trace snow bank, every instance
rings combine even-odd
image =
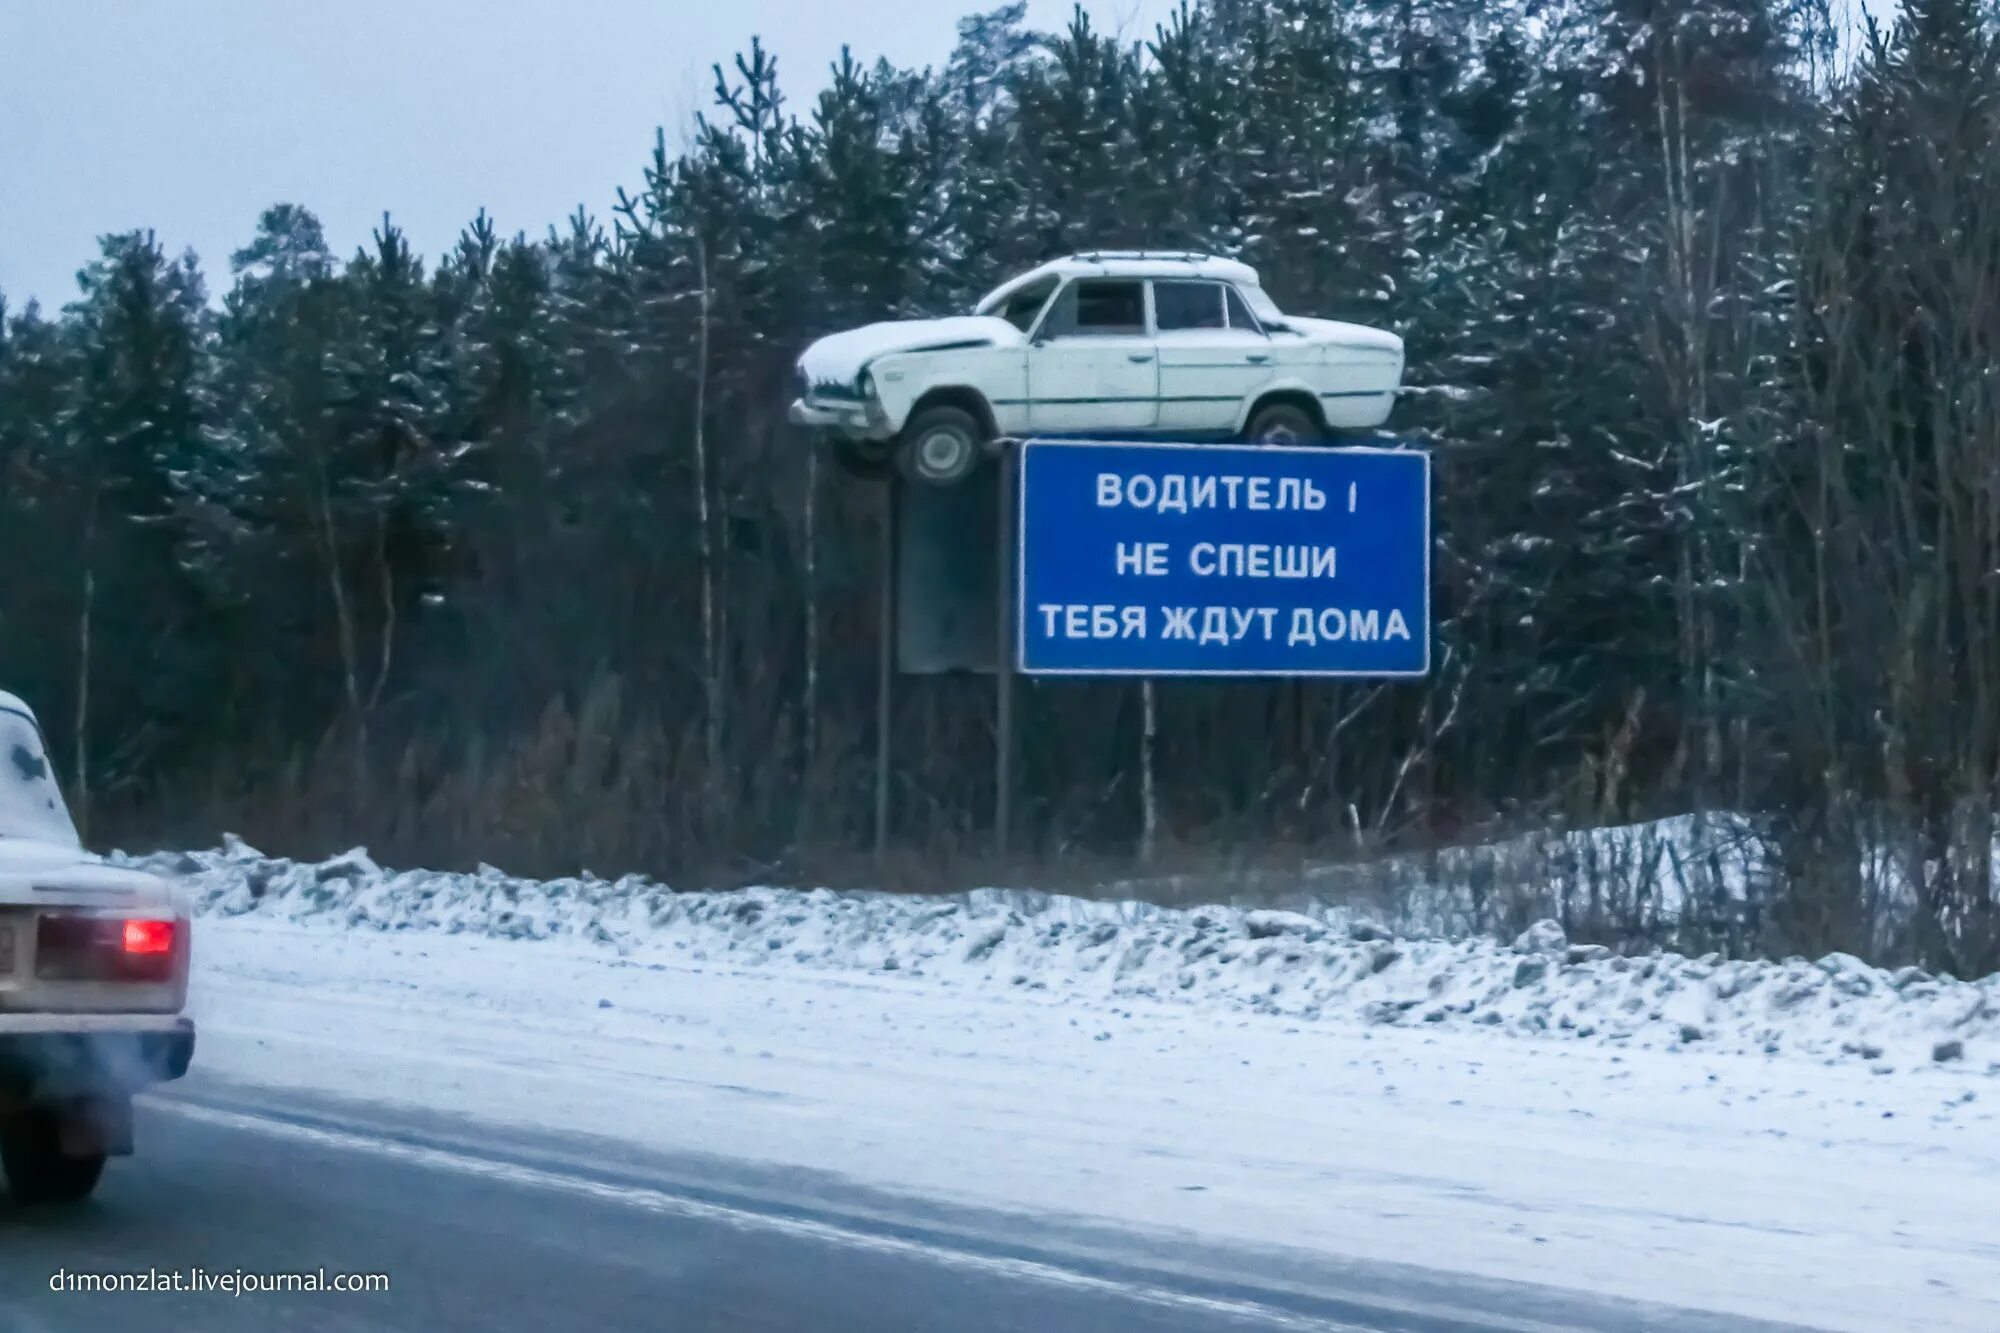
[[[632,961],[905,975],[985,988],[1017,987],[1087,1001],[1129,999],[1436,1030],[1483,1029],[1632,1045],[1852,1057],[1878,1064],[1963,1061],[1999,1071],[2000,976],[1969,983],[1908,968],[1889,972],[1844,955],[1776,963],[1659,954],[1634,958],[1568,942],[1554,921],[1540,922],[1514,942],[1406,938],[1337,910],[1283,911],[1095,902],[1029,891],[981,890],[945,897],[762,888],[680,894],[645,878],[525,880],[485,867],[473,874],[383,870],[360,849],[316,864],[268,858],[232,838],[220,850],[117,859],[182,879],[200,912],[365,930],[446,932],[515,940],[566,940],[605,947]]]

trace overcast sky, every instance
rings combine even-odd
[[[483,205],[504,230],[540,234],[580,204],[608,215],[618,185],[636,186],[657,125],[674,137],[707,102],[711,66],[760,36],[776,54],[793,109],[803,114],[844,41],[867,61],[881,54],[902,65],[941,64],[950,52],[959,15],[993,7],[1000,0],[0,0],[0,290],[16,310],[33,296],[54,307],[74,296],[74,272],[93,256],[99,233],[151,226],[170,249],[194,248],[214,290],[227,287],[229,254],[248,240],[259,212],[273,201],[301,202],[319,214],[337,251],[352,252],[388,208],[425,253],[436,255]],[[1085,0],[1099,26],[1147,37],[1179,0]],[[1029,0],[1030,24],[1049,29],[1067,22],[1071,0]]]

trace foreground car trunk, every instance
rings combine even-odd
[[[165,884],[151,875],[103,864],[80,850],[11,841],[0,843],[0,1013],[174,1013],[184,1005],[189,946],[189,921]]]
[[[143,1086],[183,1076],[194,1050],[194,1024],[179,1013],[186,1000],[190,915],[175,887],[160,877],[106,863],[82,847],[52,772],[39,726],[22,701],[0,693],[0,1169],[19,1203],[52,1203],[79,1200],[94,1189],[107,1158],[132,1152],[132,1095]]]

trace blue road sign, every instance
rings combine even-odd
[[[1422,677],[1430,662],[1430,472],[1426,453],[1383,449],[1029,441],[1020,457],[1017,593],[1018,665],[1025,672],[1045,675]]]

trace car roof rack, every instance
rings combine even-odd
[[[1094,250],[1068,256],[1072,260],[1082,262],[1125,261],[1166,261],[1195,263],[1211,260],[1218,257],[1202,252],[1179,250]]]

